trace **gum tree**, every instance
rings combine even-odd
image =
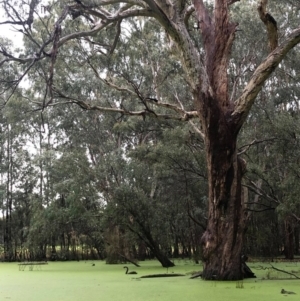
[[[88,110],[94,110],[146,117],[167,118],[189,121],[193,118],[199,119],[202,128],[197,131],[203,137],[206,147],[206,158],[208,174],[208,221],[206,230],[202,238],[204,268],[203,279],[231,280],[243,278],[241,256],[245,226],[244,205],[241,181],[246,165],[237,152],[237,140],[239,132],[245,121],[257,96],[266,81],[292,48],[300,42],[300,26],[292,30],[279,42],[276,20],[267,11],[268,0],[257,1],[258,15],[266,28],[269,53],[258,65],[251,66],[252,73],[242,89],[236,91],[234,86],[230,88],[228,72],[232,49],[239,25],[231,20],[230,10],[237,4],[238,0],[217,0],[213,1],[193,0],[102,0],[55,1],[41,7],[38,0],[22,1],[22,6],[13,6],[13,1],[1,1],[8,17],[3,23],[21,26],[24,34],[35,46],[35,51],[19,57],[8,52],[4,47],[1,51],[6,58],[2,60],[1,65],[15,61],[24,66],[23,73],[29,74],[31,70],[48,60],[48,68],[44,67],[45,91],[43,100],[40,104],[40,108],[56,104],[59,99],[75,103]],[[183,69],[190,96],[194,103],[194,111],[185,109],[186,100],[177,98],[177,103],[166,102],[160,97],[156,85],[150,94],[143,93],[133,75],[131,79],[121,73],[123,81],[118,83],[114,77],[103,76],[103,71],[90,64],[91,73],[104,84],[125,94],[129,97],[135,96],[140,104],[138,110],[128,109],[115,102],[116,107],[102,107],[86,99],[64,92],[55,81],[55,68],[60,55],[60,48],[84,48],[87,54],[97,46],[103,56],[112,57],[114,53],[122,53],[122,49],[118,48],[118,41],[128,29],[126,19],[134,22],[142,22],[151,19],[156,20],[162,29],[162,35],[168,36],[174,59],[179,61]],[[41,9],[45,15],[49,13],[52,18],[41,18],[44,29],[44,37],[36,41],[34,29],[34,20],[41,15]],[[107,35],[108,31],[114,35],[113,39],[107,37],[100,41],[99,37]],[[162,113],[161,109],[172,110],[177,114]],[[16,77],[12,84],[17,85],[23,76]],[[162,47],[166,47],[166,39],[162,38]],[[70,17],[78,23],[70,23]],[[161,110],[154,111],[155,106]]]

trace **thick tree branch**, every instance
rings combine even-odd
[[[270,13],[266,12],[268,1],[269,0],[262,0],[259,2],[258,9],[259,15],[261,20],[262,20],[266,27],[268,35],[268,47],[270,52],[272,52],[278,45],[278,32],[277,23]]]
[[[241,95],[235,102],[235,108],[231,116],[237,124],[237,132],[244,122],[247,117],[250,110],[258,94],[261,90],[264,83],[270,76],[289,51],[299,43],[300,43],[300,27],[293,31],[284,42],[268,55],[268,57],[257,67]]]

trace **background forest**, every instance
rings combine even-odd
[[[174,56],[172,43],[153,19],[136,19],[134,23],[128,19],[118,41],[118,48],[110,55],[108,45],[113,45],[117,26],[109,27],[99,40],[82,39],[78,47],[61,47],[55,68],[55,84],[60,102],[40,106],[45,100],[44,80],[50,66],[42,60],[28,72],[24,84],[11,86],[11,82],[19,84],[15,76],[25,65],[1,65],[0,164],[0,257],[2,261],[42,260],[47,259],[60,260],[104,259],[109,263],[128,261],[134,262],[156,257],[163,266],[172,266],[171,258],[188,257],[197,262],[201,260],[200,239],[206,227],[207,216],[207,175],[203,141],[199,131],[198,119],[182,120],[168,115],[164,106],[149,115],[130,116],[129,112],[145,105],[142,95],[178,105],[183,98],[185,109],[194,110],[180,62]],[[280,65],[259,95],[239,138],[239,152],[248,164],[243,180],[243,186],[246,203],[245,213],[248,223],[243,253],[256,257],[275,257],[283,255],[290,260],[300,253],[300,184],[300,107],[300,53],[297,45]],[[234,59],[229,69],[232,97],[240,91],[254,68],[267,53],[258,51],[265,40],[265,28],[250,1],[242,1],[232,9],[233,18],[239,19],[240,23],[232,55]],[[280,13],[275,16],[281,33],[285,33],[297,25],[300,13],[299,1],[271,1],[269,10]],[[45,9],[32,32],[36,39],[43,41],[48,33],[44,29],[44,22],[52,22],[62,7],[53,4],[50,15]],[[89,100],[90,104],[103,108],[113,108],[116,104],[123,112],[106,112],[99,110],[88,110],[77,100],[81,97]],[[15,52],[20,58],[35,52],[35,43],[24,36],[25,51],[16,47]],[[66,21],[64,31],[84,25],[74,16]],[[13,42],[3,37],[1,41],[1,62],[6,49],[13,49]],[[64,99],[64,95],[73,95],[73,102]],[[244,40],[251,41],[252,47],[245,47]],[[257,27],[248,26],[255,21]],[[153,110],[150,102],[147,109]]]

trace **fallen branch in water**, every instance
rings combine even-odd
[[[293,273],[285,271],[286,270],[279,269],[275,267],[270,263],[269,263],[271,267],[272,268],[259,266],[259,268],[264,270],[268,269],[272,269],[271,268],[275,270],[280,272],[285,273],[294,277],[298,279],[300,279],[300,277],[299,277]]]
[[[177,274],[173,273],[171,274],[155,274],[142,276],[139,278],[149,278],[164,277],[173,277],[182,276],[186,276],[183,274]]]

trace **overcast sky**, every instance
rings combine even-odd
[[[11,25],[3,24],[5,25],[0,25],[0,36],[8,38],[13,41],[15,46],[21,46],[22,44],[22,40],[23,34],[19,32],[17,32]],[[0,7],[0,22],[2,22],[6,20],[5,16],[4,18],[4,13],[2,9]]]

